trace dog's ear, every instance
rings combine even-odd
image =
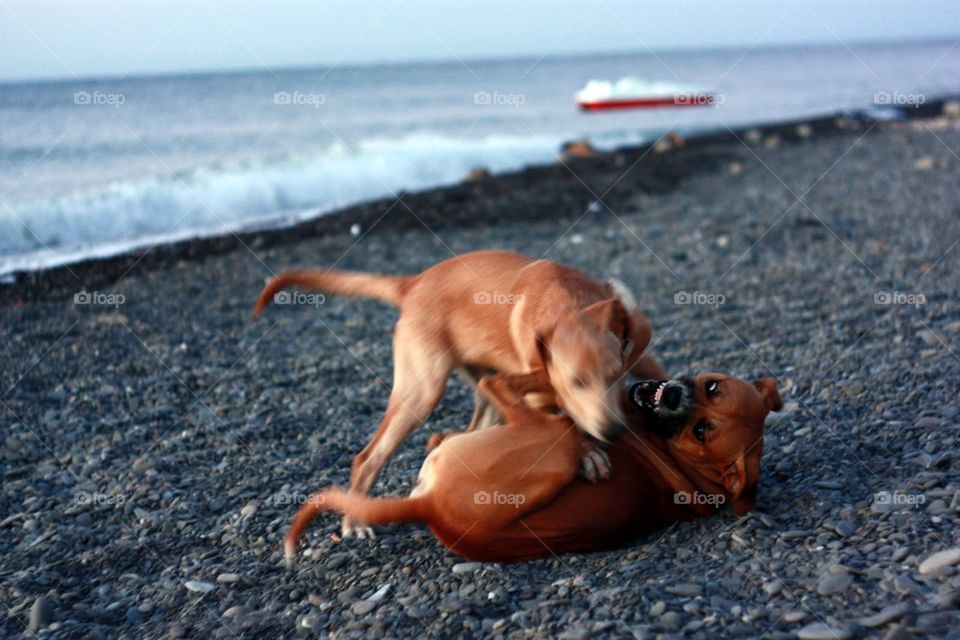
[[[782,401],[778,392],[775,379],[770,377],[767,377],[754,380],[753,385],[760,394],[768,411],[780,411],[783,407]]]
[[[755,484],[748,486],[748,480],[747,461],[741,457],[723,478],[724,486],[730,497],[730,508],[737,515],[743,515],[755,508],[757,499]]]
[[[632,327],[630,314],[622,302],[615,298],[596,303],[583,310],[583,314],[594,319],[601,327],[606,327],[623,342],[629,338]]]

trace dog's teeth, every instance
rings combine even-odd
[[[663,390],[666,384],[667,383],[660,383],[657,388],[654,395],[653,402],[654,405],[658,405],[662,396]]]

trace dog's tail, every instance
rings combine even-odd
[[[399,306],[414,276],[389,276],[369,273],[334,270],[295,270],[281,273],[270,280],[261,292],[253,311],[253,317],[258,317],[266,306],[274,300],[274,296],[287,287],[294,286],[340,295],[375,298]]]
[[[430,517],[430,504],[426,495],[403,498],[376,498],[334,487],[330,487],[312,495],[298,511],[285,538],[285,558],[288,566],[292,566],[295,557],[298,540],[305,529],[315,517],[324,512],[332,511],[340,513],[367,524],[382,524],[396,522],[426,522]]]

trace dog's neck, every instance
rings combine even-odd
[[[673,493],[675,497],[684,494],[694,499],[685,503],[681,500],[673,500],[680,510],[690,509],[699,517],[708,517],[717,513],[717,501],[704,501],[693,498],[697,493],[702,494],[723,495],[724,502],[730,499],[723,487],[705,476],[697,470],[677,459],[663,437],[641,431],[630,430],[623,438],[642,464],[652,470]]]

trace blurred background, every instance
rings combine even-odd
[[[893,118],[933,97],[960,93],[960,16],[954,2],[767,1],[699,2],[593,0],[470,3],[365,1],[346,3],[239,1],[4,0],[0,10],[0,274],[228,230],[285,225],[364,200],[396,192],[458,182],[478,166],[495,173],[553,161],[564,141],[585,138],[598,149],[650,142],[670,129],[686,134],[848,111],[870,110],[876,117]],[[712,91],[717,101],[701,107],[589,112],[578,111],[573,95],[591,80],[615,80],[629,76],[657,82],[690,84]]]

